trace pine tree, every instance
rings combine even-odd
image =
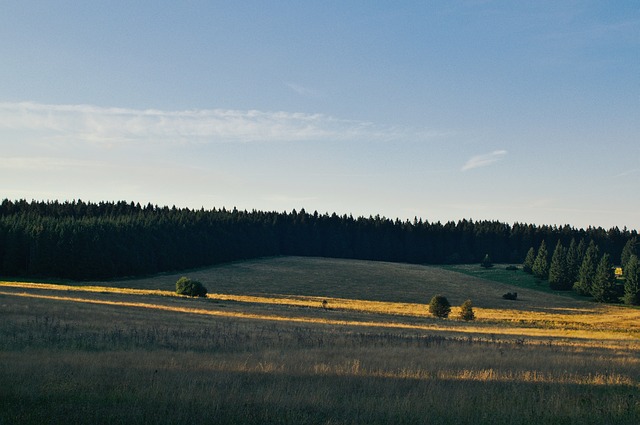
[[[567,277],[569,284],[569,290],[572,286],[577,280],[580,264],[578,248],[574,238],[572,238],[568,249],[566,253],[566,265]]]
[[[493,267],[493,264],[489,255],[490,254],[486,254],[481,263],[481,267],[485,268],[489,268]]]
[[[605,253],[602,257],[598,265],[592,287],[591,288],[591,293],[595,300],[599,302],[612,302],[617,301],[615,289],[615,279],[613,271],[613,266],[611,262],[609,254]]]
[[[551,289],[556,290],[567,290],[571,289],[571,282],[569,279],[567,271],[567,261],[565,249],[559,239],[554,250],[549,270],[549,284]]]
[[[535,261],[536,255],[535,249],[532,246],[528,251],[524,261],[523,264],[523,271],[530,274],[532,273],[533,265]]]
[[[461,307],[459,315],[460,319],[467,321],[470,321],[475,319],[475,315],[473,311],[472,304],[471,300],[466,300],[461,306]]]
[[[580,265],[581,265],[583,261],[587,251],[588,247],[586,243],[584,238],[581,238],[579,243],[578,244],[577,249],[577,253],[578,265]],[[579,270],[579,266],[578,267]]]
[[[547,250],[545,241],[543,240],[538,250],[538,253],[534,262],[532,270],[535,277],[542,279],[548,279],[549,269],[548,251]]]
[[[624,272],[625,281],[624,288],[624,300],[625,304],[634,305],[640,305],[640,262],[637,255],[632,255],[627,262]]]
[[[599,254],[599,250],[592,239],[586,251],[578,273],[578,279],[573,288],[578,294],[587,296],[591,295],[591,289],[595,276]]]
[[[623,269],[623,272],[627,265],[628,262],[633,255],[638,255],[638,245],[637,238],[634,237],[628,240],[623,248],[621,255],[621,265]]]

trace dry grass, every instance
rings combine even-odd
[[[138,281],[114,282],[114,287],[104,285],[78,286],[0,282],[0,424],[79,423],[222,423],[353,424],[360,423],[599,424],[603,423],[632,424],[640,423],[640,353],[638,309],[598,305],[531,291],[520,303],[500,300],[502,287],[484,280],[428,267],[313,259],[285,258],[234,264],[187,274],[214,290],[208,299],[191,299],[174,295],[176,275]],[[478,299],[475,323],[429,317],[426,302],[436,287],[451,299]],[[235,285],[213,285],[223,276],[231,278]],[[306,269],[312,286],[301,285]],[[328,309],[321,308],[326,298]]]
[[[566,297],[555,297],[553,306],[541,305],[549,295],[543,293],[538,301],[536,292],[529,295],[529,302],[515,301],[493,302],[497,305],[508,304],[515,308],[489,308],[475,307],[476,320],[472,323],[451,321],[433,320],[424,303],[414,303],[282,294],[250,295],[211,293],[206,297],[210,300],[233,302],[233,307],[199,303],[198,308],[169,305],[157,298],[149,301],[148,295],[185,299],[166,289],[140,289],[91,285],[79,286],[14,282],[0,282],[0,287],[7,289],[29,289],[37,291],[30,294],[24,293],[19,296],[41,297],[78,302],[115,305],[162,310],[171,310],[194,314],[277,321],[289,321],[305,323],[446,331],[466,334],[503,335],[537,338],[559,338],[590,339],[595,341],[612,340],[637,340],[640,335],[640,310],[616,306],[580,302]],[[134,297],[126,301],[101,300],[74,296],[60,296],[58,292],[75,293],[120,294]],[[439,269],[425,268],[423,275],[436,274],[436,278],[431,275],[431,281],[440,276]],[[384,298],[393,298],[393,288],[388,288]],[[451,317],[456,318],[459,312],[459,307],[453,307]],[[299,260],[298,268],[304,267],[307,261],[318,260]],[[460,285],[478,284],[478,282],[465,282]],[[355,317],[347,313],[365,313]],[[482,282],[482,285],[491,287],[491,283]],[[408,266],[412,272],[416,266]],[[376,267],[380,263],[370,263]]]

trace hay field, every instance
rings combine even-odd
[[[507,284],[501,284],[439,268],[398,264],[292,257],[247,261],[195,271],[142,279],[82,285],[56,285],[0,282],[0,424],[9,423],[324,423],[328,424],[385,423],[460,423],[523,424],[527,423],[634,424],[640,420],[640,310],[618,306],[605,306]],[[426,304],[434,293],[443,293],[455,305],[472,298],[478,320],[468,323],[452,318],[446,320],[429,317]],[[202,281],[211,293],[207,299],[192,299],[174,295],[175,282],[182,274]],[[516,290],[520,301],[502,300],[501,293]]]

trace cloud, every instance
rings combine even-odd
[[[481,155],[475,156],[471,158],[465,163],[461,169],[463,171],[465,171],[490,165],[502,159],[506,156],[507,152],[506,150],[497,150],[490,153]]]
[[[58,171],[67,170],[71,168],[87,168],[94,170],[104,165],[104,163],[98,161],[71,159],[73,158],[37,157],[9,157],[3,159],[1,168],[5,170],[15,170],[52,171]]]
[[[404,138],[418,139],[438,137],[446,133],[378,126],[368,122],[341,119],[325,115],[294,112],[276,112],[252,110],[199,109],[176,111],[166,111],[154,109],[109,108],[90,105],[55,105],[30,102],[0,103],[0,129],[16,131],[30,131],[48,140],[77,141],[99,144],[114,145],[121,143],[138,142],[180,144],[234,142],[287,142],[321,140],[365,140],[380,141]]]
[[[286,85],[288,87],[292,90],[299,95],[316,99],[324,97],[323,93],[315,89],[310,88],[296,83],[291,82],[287,82]]]

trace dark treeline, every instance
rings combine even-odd
[[[630,238],[637,236],[637,231],[598,228],[576,229],[570,226],[540,226],[516,223],[511,225],[495,221],[476,221],[466,220],[430,223],[422,220],[402,221],[376,216],[354,218],[347,215],[308,213],[304,210],[288,212],[239,211],[222,209],[200,210],[119,202],[87,203],[79,200],[72,202],[33,202],[4,200],[0,206],[0,276],[58,278],[82,280],[142,275],[186,269],[251,258],[282,255],[314,256],[431,264],[480,262],[487,253],[495,263],[521,263],[531,247],[537,247],[544,240],[547,246],[555,246],[558,240],[567,246],[571,239],[593,241],[615,261],[619,261],[623,247]]]

